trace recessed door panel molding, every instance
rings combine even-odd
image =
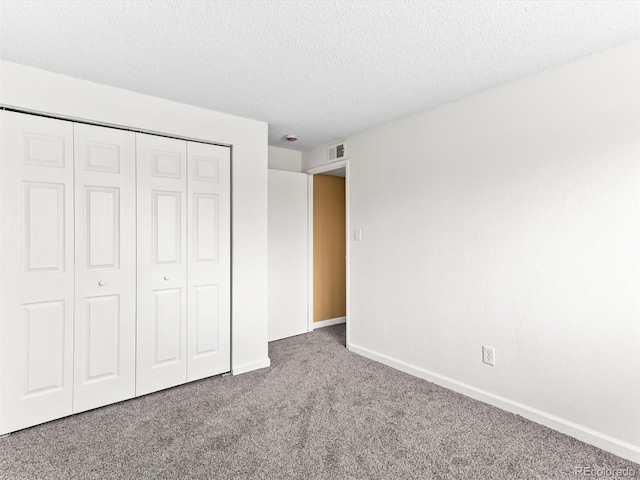
[[[24,373],[24,397],[32,396],[54,391],[62,391],[65,386],[64,364],[65,352],[64,338],[65,326],[65,305],[63,300],[49,302],[43,302],[24,305],[23,361],[22,366]]]
[[[85,124],[74,124],[74,138],[76,245],[75,259],[76,295],[74,344],[74,413],[130,398],[135,395],[136,281],[136,260],[135,133]]]
[[[152,191],[152,220],[153,256],[154,264],[170,264],[179,265],[181,262],[181,242],[182,238],[181,225],[181,192],[156,191]]]
[[[66,161],[65,149],[69,146],[65,136],[57,135],[45,135],[26,131],[23,133],[24,147],[23,163],[39,166],[65,168],[65,159]]]
[[[89,186],[85,188],[86,216],[85,221],[87,226],[86,243],[86,268],[92,269],[101,268],[110,268],[117,269],[119,265],[120,229],[121,220],[120,215],[119,188],[109,188]]]
[[[194,287],[195,297],[195,306],[196,310],[193,316],[196,322],[196,345],[194,358],[213,353],[217,353],[220,349],[219,334],[220,313],[219,304],[219,292],[220,290],[218,285],[205,285]]]
[[[217,262],[219,257],[219,196],[211,194],[193,193],[193,216],[194,228],[193,247],[195,250],[194,262]]]
[[[24,201],[23,208],[24,216],[23,220],[24,230],[24,256],[26,273],[49,272],[63,272],[65,263],[65,232],[64,228],[65,220],[65,184],[34,182],[24,182]]]
[[[84,377],[82,381],[83,385],[94,382],[117,378],[120,374],[119,361],[121,319],[120,312],[120,295],[108,295],[106,296],[94,297],[85,299],[86,317],[86,324],[85,328],[86,334],[85,347],[86,357]]]
[[[220,158],[217,157],[217,152],[211,152],[211,156],[192,155],[192,161],[194,168],[193,177],[195,181],[209,182],[218,183],[219,179],[219,168]],[[222,160],[227,162],[225,153],[223,150]]]
[[[113,173],[117,174],[120,173],[120,164],[121,156],[120,145],[117,143],[103,143],[84,140],[85,153],[85,170],[90,171]]]
[[[230,148],[187,141],[188,211],[188,334],[188,356],[187,375],[189,381],[230,371],[230,170]]]
[[[74,244],[73,183],[73,125],[69,122],[3,111],[0,115],[0,227],[3,233],[0,253],[0,435],[71,414],[73,387]]]
[[[187,382],[187,213],[186,142],[178,140],[137,133],[137,201],[138,222],[137,253],[138,277],[137,364],[136,395],[141,395]]]
[[[159,149],[154,149],[148,154],[151,158],[151,176],[168,178],[180,180],[182,177],[182,172],[184,169],[184,155],[180,152],[172,151],[168,148],[166,151]]]
[[[171,289],[153,291],[155,297],[154,320],[154,349],[153,368],[163,364],[180,362],[181,356],[181,339],[180,324],[181,300],[182,294],[181,289],[177,288]]]

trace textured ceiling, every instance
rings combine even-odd
[[[6,60],[177,101],[269,122],[269,144],[304,150],[401,117],[621,44],[640,38],[640,1],[466,1],[160,1],[4,1],[0,2],[0,56]],[[287,144],[281,137],[292,132],[300,137],[296,144]]]

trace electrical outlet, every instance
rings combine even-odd
[[[354,240],[357,241],[361,241],[362,239],[362,232],[360,228],[358,228],[354,230]]]
[[[491,347],[483,345],[482,347],[483,359],[483,363],[488,364],[486,365],[494,366],[495,364],[495,352],[493,347]]]

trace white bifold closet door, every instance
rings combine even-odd
[[[67,122],[3,111],[0,115],[0,252],[0,382],[0,434],[24,428],[72,413],[73,371],[74,260],[73,163],[73,125]]]
[[[134,397],[135,393],[136,285],[136,258],[135,133],[81,124],[74,124],[75,195],[75,288],[76,296],[74,350],[74,382],[73,409],[74,413]]]
[[[22,114],[0,110],[0,435],[61,417],[230,370],[230,148]]]
[[[187,143],[188,166],[188,206],[188,313],[187,380],[190,381],[230,371],[230,148],[193,142]]]
[[[179,140],[143,134],[137,134],[138,253],[137,257],[138,271],[137,362],[136,395],[141,395],[186,382],[187,354],[187,233],[186,227],[187,211],[186,142]]]
[[[137,138],[138,224],[138,309],[136,394],[140,395],[230,370],[230,148],[140,134]]]

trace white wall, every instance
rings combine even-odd
[[[301,172],[302,152],[273,146],[268,146],[268,168],[270,169],[297,172]]]
[[[363,242],[350,242],[350,349],[545,424],[640,463],[640,42],[636,42],[347,138],[350,161],[350,228],[362,228]],[[495,347],[496,365],[492,368],[481,363],[481,344]],[[317,165],[318,153],[303,153],[303,170]]]
[[[272,341],[308,332],[308,296],[309,260],[308,237],[308,175],[294,172],[269,170],[268,175],[268,263],[269,294],[268,305],[268,340]]]
[[[0,65],[0,104],[99,122],[126,126],[233,145],[233,178],[232,233],[233,237],[232,302],[233,327],[232,334],[232,366],[233,374],[269,366],[267,346],[267,124],[182,104],[2,61]]]

